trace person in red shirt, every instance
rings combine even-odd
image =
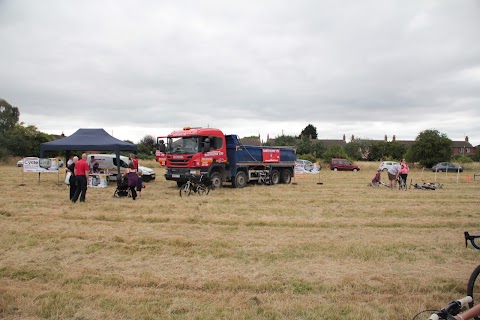
[[[135,169],[138,173],[139,161],[138,163],[138,158],[136,154],[130,154],[130,158],[132,163],[133,163]]]
[[[87,189],[87,181],[89,174],[90,167],[86,160],[87,160],[87,155],[88,154],[84,153],[81,160],[77,161],[75,165],[75,173],[77,185],[77,189],[72,199],[71,198],[72,203],[76,203],[80,195],[80,202],[85,202],[86,193]]]

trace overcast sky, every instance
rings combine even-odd
[[[319,138],[340,140],[343,135],[375,139],[394,136],[401,140],[412,140],[424,129],[437,129],[453,140],[463,140],[466,134],[473,145],[480,145],[480,0],[395,1],[391,0],[363,1],[285,0],[228,1],[134,0],[130,1],[0,0],[0,97],[21,110],[20,121],[37,126],[43,132],[68,135],[80,128],[103,128],[116,137],[137,142],[147,134],[158,136],[184,126],[210,126],[243,136],[261,134],[262,139],[283,134],[298,135],[309,123],[317,127]]]

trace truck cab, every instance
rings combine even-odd
[[[196,128],[186,127],[181,130],[175,131],[168,135],[166,138],[165,153],[157,150],[156,154],[159,161],[162,160],[167,169],[165,175],[166,180],[175,180],[179,186],[186,182],[190,176],[199,176],[204,175],[209,177],[214,187],[221,187],[225,177],[225,166],[227,162],[227,157],[225,135],[219,129],[207,128]],[[158,141],[163,140],[165,137],[159,137]]]

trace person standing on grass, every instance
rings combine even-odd
[[[396,165],[392,165],[388,170],[388,177],[390,182],[390,186],[391,190],[393,190],[395,185],[396,180],[397,181],[400,174],[401,168],[400,164],[394,164]]]
[[[138,182],[138,175],[137,171],[134,166],[133,162],[130,162],[124,176],[126,176],[128,181],[128,186],[131,192],[132,198],[134,200],[136,200],[137,194],[136,190]]]
[[[135,154],[130,154],[130,158],[132,163],[133,163],[135,170],[138,171],[139,164],[137,155]]]
[[[88,154],[84,153],[81,160],[77,161],[75,165],[75,172],[77,187],[77,189],[72,199],[71,198],[72,203],[76,203],[80,195],[80,202],[85,202],[87,187],[87,181],[89,174],[90,168],[87,162],[87,155]]]
[[[75,166],[78,161],[79,160],[77,156],[75,156],[70,160],[72,160],[70,164],[67,167],[67,172],[70,172],[71,174],[69,180],[69,199],[72,200],[74,196],[77,189],[77,186],[75,172]]]
[[[407,183],[408,171],[409,173],[409,168],[407,164],[405,159],[402,159],[401,164],[400,176],[404,183],[406,184]]]

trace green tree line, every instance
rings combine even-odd
[[[36,157],[40,156],[40,144],[51,141],[55,139],[52,135],[39,131],[37,127],[33,125],[26,125],[19,121],[20,115],[20,111],[18,107],[13,106],[4,99],[0,99],[0,159],[3,160],[13,157],[17,158],[22,157],[32,156]],[[155,141],[154,137],[150,135],[146,135],[137,145],[139,157],[143,159],[150,158],[154,158]],[[57,156],[64,156],[66,152],[60,152]]]
[[[353,161],[358,160],[376,161],[391,160],[399,161],[403,158],[412,163],[418,162],[422,165],[429,167],[439,162],[453,160],[453,155],[452,142],[446,135],[434,129],[430,129],[420,132],[413,143],[408,148],[403,144],[397,141],[374,141],[369,139],[357,138],[343,145],[338,145],[324,146],[321,140],[316,140],[317,134],[317,128],[310,124],[302,130],[299,136],[281,135],[272,140],[267,141],[264,145],[275,146],[295,146],[298,157],[307,160],[314,162],[322,160],[328,163],[333,158],[346,158]],[[476,150],[475,155],[459,157],[456,160],[460,162],[480,161],[480,150]]]
[[[357,138],[343,145],[324,146],[321,140],[317,140],[317,128],[310,123],[301,132],[299,136],[280,135],[271,141],[267,141],[264,145],[279,146],[295,146],[298,157],[314,162],[321,160],[328,162],[334,157],[347,158],[351,160],[366,160],[370,161],[389,160],[399,160],[403,158],[410,162],[417,162],[428,167],[438,162],[452,160],[452,141],[444,134],[434,129],[430,129],[420,132],[411,146],[407,148],[402,144],[396,141],[373,141],[369,139]],[[5,99],[0,99],[0,160],[12,157],[39,156],[40,144],[54,140],[53,136],[39,131],[36,126],[29,125],[19,122],[20,112],[18,108],[11,105]],[[145,159],[153,159],[157,140],[152,135],[146,135],[137,144],[139,158]],[[480,150],[477,150],[475,156],[458,158],[459,162],[475,161],[480,160]]]

